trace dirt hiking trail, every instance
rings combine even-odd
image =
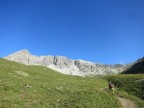
[[[116,97],[120,102],[121,103],[121,107],[119,108],[138,108],[138,106],[130,100],[122,98],[123,97]]]
[[[115,96],[119,101],[121,105],[121,107],[119,108],[138,108],[138,106],[131,100],[117,96],[115,94]],[[107,88],[104,88],[100,89],[101,90],[99,91],[106,92]]]

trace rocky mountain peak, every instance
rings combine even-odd
[[[111,74],[116,74],[126,69],[126,65],[121,65],[117,66],[113,65],[114,66],[109,65],[105,65],[96,63],[83,60],[79,59],[77,60],[73,60],[63,56],[37,56],[30,54],[30,52],[26,49],[24,49],[9,55],[4,58],[6,59],[18,62],[29,65],[38,65],[47,67],[62,73],[65,74],[73,75],[84,76],[102,75]]]
[[[3,58],[10,60],[18,62],[25,64],[28,64],[29,56],[31,55],[29,51],[27,49],[23,49],[23,50],[18,51]]]
[[[27,55],[31,53],[26,49],[22,49],[24,50],[21,50],[15,53],[23,54],[27,54]]]

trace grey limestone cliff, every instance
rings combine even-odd
[[[5,59],[11,60],[14,61],[28,65],[38,65],[47,67],[55,70],[61,73],[66,74],[72,75],[85,76],[102,75],[112,74],[116,74],[126,69],[128,67],[125,65],[106,65],[90,62],[82,60],[72,60],[63,56],[37,56],[30,54],[31,53],[27,50],[22,50],[17,52],[16,52],[5,57]]]

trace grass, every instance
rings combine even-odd
[[[119,96],[132,99],[134,102],[138,104],[140,108],[143,108],[144,106],[144,74],[120,74],[116,75],[106,76],[105,78],[109,80],[107,81],[112,81],[115,85],[117,88],[116,93],[117,91],[117,95],[119,95]]]
[[[40,66],[29,66],[9,61],[4,59],[0,59],[0,108],[54,108],[117,108],[120,106],[119,103],[115,97],[110,94],[106,92],[102,92],[100,89],[107,87],[107,81],[103,79],[97,78],[87,77],[83,77],[64,75],[57,72],[48,68]]]

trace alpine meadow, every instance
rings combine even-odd
[[[85,77],[66,75],[57,72],[51,69],[41,66],[31,66],[3,59],[0,59],[0,108],[54,108],[118,108],[122,105],[121,104],[114,94],[113,96],[111,92],[107,88],[108,84],[107,77]],[[138,106],[139,104],[139,108],[143,108],[144,104],[144,101],[130,94],[129,94],[123,90],[120,90],[117,88],[116,92],[120,92],[116,95],[126,98],[131,98]],[[144,78],[144,75],[141,75],[141,79]],[[124,75],[127,77],[129,76]],[[111,76],[108,77],[111,78]],[[123,81],[125,80],[120,80]]]

